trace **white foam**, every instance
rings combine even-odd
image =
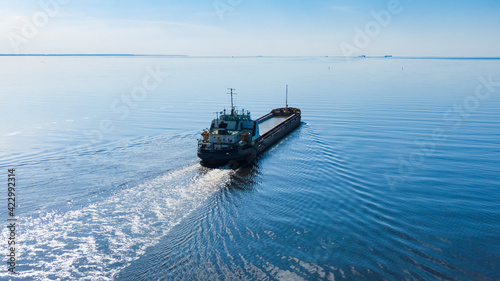
[[[145,253],[146,248],[156,244],[172,228],[229,180],[233,170],[205,170],[198,163],[184,168],[167,173],[148,182],[121,191],[102,202],[95,202],[83,208],[63,213],[51,212],[42,214],[37,218],[25,218],[19,220],[18,239],[19,248],[16,254],[21,268],[29,266],[29,270],[18,272],[21,279],[74,278],[81,280],[110,280],[121,270]],[[0,268],[0,277],[7,277],[7,266],[3,264]],[[7,230],[2,229],[3,242],[8,235]]]

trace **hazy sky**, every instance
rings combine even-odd
[[[196,0],[192,1],[146,0],[141,1],[121,0],[38,0],[0,0],[0,53],[108,53],[153,54],[210,55],[220,56],[230,55],[294,55],[331,56],[354,55],[444,56],[500,56],[500,1],[496,0],[399,0],[352,0],[346,1],[324,0],[320,1],[308,0]]]

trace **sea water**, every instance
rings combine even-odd
[[[3,226],[0,238],[3,260],[0,266],[0,279],[27,280],[59,279],[98,280],[384,280],[491,280],[500,279],[500,61],[493,59],[289,57],[264,57],[66,56],[0,57],[0,172],[3,182],[1,218],[5,221],[10,218],[7,203],[7,169],[15,169],[16,275],[8,275],[7,259],[10,230]],[[285,85],[289,85],[288,105],[302,110],[302,125],[249,165],[232,171],[226,167],[215,169],[202,167],[196,155],[197,140],[219,111],[231,108],[227,87],[236,88],[235,103],[238,109],[250,110],[254,120],[268,113],[271,109],[285,106]]]

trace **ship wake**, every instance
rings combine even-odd
[[[101,202],[92,203],[80,209],[68,211],[64,213],[52,212],[41,214],[38,218],[31,217],[20,219],[19,224],[18,274],[15,278],[24,279],[40,279],[72,278],[83,280],[110,280],[121,270],[145,253],[146,248],[154,245],[177,224],[193,210],[200,206],[205,200],[230,181],[230,177],[235,171],[220,169],[207,169],[196,163],[167,173],[142,184],[122,190]],[[5,228],[2,232],[4,242],[8,234]],[[6,277],[7,270],[2,270],[1,277]]]

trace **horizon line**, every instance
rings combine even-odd
[[[485,57],[463,56],[448,56],[450,57],[442,56],[394,56],[390,55],[356,56],[341,56],[319,55],[295,55],[289,56],[267,55],[269,56],[261,55],[221,55],[217,56],[207,55],[178,55],[156,54],[112,54],[114,53],[106,54],[81,54],[77,53],[65,54],[59,54],[56,53],[52,54],[0,54],[0,56],[86,56],[90,57],[95,56],[126,56],[130,57],[134,56],[143,57],[151,57],[155,56],[166,57],[186,57],[195,58],[199,57],[228,58],[239,58],[262,57],[317,57],[348,58],[352,59],[353,58],[363,59],[374,58],[384,58],[389,59],[393,58],[404,59],[500,59],[500,57]]]

